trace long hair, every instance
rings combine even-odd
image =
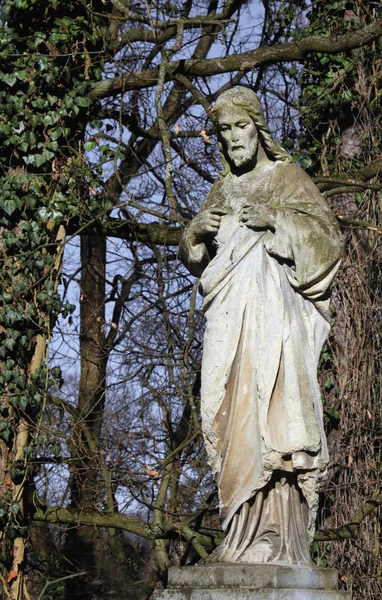
[[[232,107],[236,106],[244,109],[252,119],[258,131],[260,140],[269,158],[289,163],[293,162],[292,157],[273,138],[269,128],[264,118],[264,114],[259,100],[255,92],[245,87],[238,86],[223,93],[219,96],[213,108],[213,112],[218,120],[218,112],[224,107]],[[219,147],[224,168],[222,175],[226,175],[231,171],[230,166],[225,157],[221,140],[219,140]]]

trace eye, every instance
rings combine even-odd
[[[238,127],[242,129],[246,128],[249,124],[250,123],[244,122],[240,122],[242,123],[238,123]]]
[[[220,131],[226,131],[230,128],[226,125],[222,125],[221,127],[220,125]]]

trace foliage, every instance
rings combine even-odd
[[[352,520],[352,516],[365,497],[372,497],[378,492],[381,467],[380,433],[381,429],[380,394],[381,390],[379,313],[381,300],[378,285],[381,275],[381,251],[380,236],[348,228],[346,235],[346,255],[333,301],[336,315],[333,332],[322,356],[321,373],[322,386],[325,392],[324,403],[328,426],[331,467],[324,491],[321,525],[328,528]],[[379,159],[382,134],[380,123],[381,99],[377,85],[380,62],[378,40],[374,46],[330,57],[323,54],[312,55],[300,73],[301,99],[304,129],[299,143],[307,149],[312,159],[309,172],[317,176],[340,177],[337,187],[326,192],[337,214],[377,223],[379,219],[380,191],[341,187],[341,179],[359,179],[359,173]],[[376,597],[380,594],[380,531],[377,517],[363,524],[356,544],[334,543],[317,553],[331,565],[335,565],[355,598]],[[309,32],[318,34],[325,30],[334,35],[373,21],[380,10],[374,3],[348,2],[320,2],[315,4],[309,15]],[[365,572],[374,574],[367,582],[362,580]],[[341,507],[342,522],[334,508]]]
[[[0,143],[2,160],[0,174],[1,272],[0,349],[1,369],[0,386],[2,399],[0,429],[3,456],[9,452],[9,468],[4,469],[3,481],[6,491],[3,497],[2,521],[5,534],[11,541],[25,534],[27,525],[20,484],[33,477],[34,472],[27,459],[34,456],[34,443],[42,410],[46,405],[48,388],[61,380],[59,367],[49,371],[43,357],[42,340],[50,338],[52,327],[59,315],[72,310],[70,303],[63,304],[57,291],[64,233],[62,225],[82,210],[78,194],[83,158],[77,158],[91,101],[86,94],[89,84],[78,55],[79,43],[83,46],[82,52],[95,48],[100,39],[97,29],[89,28],[87,13],[75,2],[66,3],[65,7],[56,2],[10,0],[2,3],[2,25],[0,87]],[[20,447],[20,422],[27,430],[33,423],[37,428],[24,448]],[[100,77],[100,68],[92,70],[92,77]]]
[[[4,0],[1,7],[0,140],[1,307],[0,312],[1,405],[0,410],[0,510],[3,577],[14,600],[27,594],[23,573],[28,572],[32,593],[60,594],[62,598],[103,596],[115,589],[119,597],[146,599],[159,579],[165,582],[168,564],[194,562],[208,555],[220,538],[216,493],[204,456],[198,412],[202,323],[196,284],[177,261],[176,247],[181,229],[197,210],[221,167],[209,107],[221,90],[241,82],[261,94],[267,119],[276,135],[318,182],[338,213],[367,229],[349,231],[349,255],[340,281],[355,286],[343,302],[335,292],[337,316],[336,336],[330,338],[322,359],[324,402],[334,465],[345,454],[376,478],[380,451],[373,441],[380,426],[375,400],[379,386],[373,362],[378,340],[366,325],[371,313],[376,317],[378,299],[376,289],[378,247],[370,227],[377,227],[378,168],[372,177],[362,170],[375,162],[380,133],[375,121],[379,109],[376,7],[347,2],[311,3],[282,0],[263,1],[261,14],[256,2],[158,2],[154,5],[111,0]],[[349,491],[341,498],[336,490],[345,488],[352,468],[348,463],[340,475],[336,467],[328,485],[323,516],[335,520],[332,504],[340,499],[345,522],[353,508]],[[320,561],[339,565],[345,578],[350,566],[339,559],[338,542],[314,551]],[[354,460],[357,439],[346,415],[372,414],[369,431],[362,420],[362,450]],[[360,131],[360,154],[341,157],[341,148],[353,130]],[[357,502],[360,506],[372,490],[357,477]],[[377,598],[379,583],[367,583],[369,596]],[[353,591],[363,597],[365,585],[354,580]],[[350,376],[352,370],[361,376],[358,388]],[[349,189],[348,176],[357,179],[358,187]],[[359,287],[354,264],[365,278]],[[333,41],[348,49],[333,51]]]

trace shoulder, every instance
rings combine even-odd
[[[274,173],[275,177],[281,178],[285,178],[287,180],[302,182],[309,182],[314,185],[311,179],[307,173],[299,166],[295,163],[291,162],[277,161],[275,162]]]
[[[278,190],[280,193],[281,189],[287,197],[293,195],[299,197],[306,195],[318,199],[323,197],[315,184],[307,173],[295,163],[287,163],[280,161],[276,161],[271,184],[271,189],[274,191]]]
[[[326,219],[330,221],[338,228],[335,216],[324,197],[307,173],[300,167],[294,163],[283,163],[279,160],[275,170],[275,175],[272,180],[272,192],[278,199],[280,205],[298,210],[299,212]]]

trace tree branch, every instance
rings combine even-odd
[[[37,510],[33,516],[33,520],[58,524],[79,525],[101,527],[110,527],[124,530],[149,540],[160,539],[164,537],[164,533],[161,528],[152,526],[138,518],[124,515],[117,513],[103,513],[78,510],[55,507],[48,507]]]
[[[124,530],[149,540],[176,539],[181,535],[186,541],[190,541],[198,552],[205,555],[203,548],[211,548],[213,544],[210,537],[199,533],[189,527],[190,519],[185,523],[174,523],[168,528],[149,524],[136,517],[127,516],[119,513],[105,513],[91,512],[55,507],[38,509],[32,517],[36,521],[57,524],[79,525],[101,527],[111,527]],[[317,531],[314,538],[315,541],[338,541],[355,538],[364,519],[382,505],[382,494],[376,494],[354,513],[349,523],[340,528]]]
[[[232,55],[225,58],[216,58],[200,60],[193,59],[170,62],[167,71],[167,76],[170,80],[176,73],[191,77],[203,77],[238,71],[250,71],[262,65],[268,65],[282,62],[301,61],[310,53],[317,52],[332,54],[351,50],[368,44],[380,37],[382,33],[382,18],[358,30],[348,32],[336,39],[316,36],[275,46],[263,47],[237,55]],[[90,92],[91,99],[99,99],[116,95],[123,92],[152,87],[156,85],[158,80],[158,68],[128,74],[111,79],[105,79],[94,84]]]
[[[317,531],[314,537],[314,541],[336,541],[355,538],[357,536],[359,528],[363,520],[375,510],[382,505],[382,493],[375,494],[370,500],[369,500],[357,511],[353,515],[349,523],[339,528]]]
[[[138,223],[132,223],[128,221],[122,221],[110,218],[102,230],[106,236],[115,237],[131,241],[138,241],[146,243],[156,244],[168,246],[178,246],[184,228],[179,226],[173,226],[157,223],[144,224]],[[92,231],[87,231],[88,235],[92,235]]]
[[[191,530],[188,524],[176,523],[165,529],[159,525],[151,525],[136,517],[127,516],[119,513],[104,513],[85,511],[55,507],[45,507],[37,510],[33,516],[33,520],[39,522],[46,522],[54,524],[103,527],[110,527],[123,530],[134,534],[151,541],[169,539],[179,539],[179,534],[187,541],[191,541],[195,547],[201,545],[205,548],[211,548],[213,544],[209,536]]]
[[[366,221],[360,221],[349,217],[345,217],[341,215],[338,215],[337,218],[340,222],[340,224],[354,228],[358,228],[365,229],[376,232],[378,234],[382,234],[382,228],[375,225]]]
[[[156,44],[163,44],[176,36],[177,30],[177,22],[173,22],[163,23],[155,23],[155,27],[155,31],[147,29],[143,28],[135,28],[120,34],[119,38],[110,43],[113,50],[118,51],[126,45],[133,42],[144,42]],[[223,27],[230,22],[229,19],[222,19],[220,14],[213,17],[208,16],[184,20],[184,29],[187,30],[200,28],[209,25]],[[156,31],[158,29],[162,29],[161,32]]]

